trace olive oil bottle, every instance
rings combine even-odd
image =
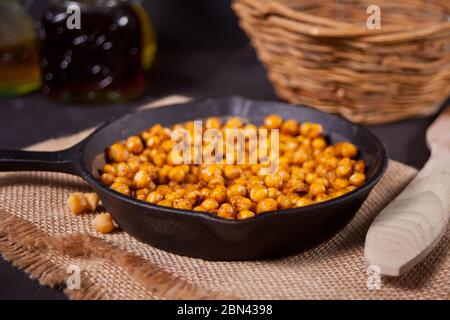
[[[32,19],[16,0],[0,0],[0,97],[9,97],[16,96],[28,93],[38,89],[41,85],[41,78],[38,45],[35,30]]]

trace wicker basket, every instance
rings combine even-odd
[[[328,112],[339,113],[355,122],[374,123],[383,123],[413,117],[429,115],[437,111],[450,93],[450,0],[296,0],[234,0],[233,7],[240,18],[240,24],[249,36],[258,55],[268,71],[268,76],[279,96],[293,104],[307,104]],[[381,8],[381,29],[368,29],[366,22],[370,15],[366,11],[369,5],[374,4]]]

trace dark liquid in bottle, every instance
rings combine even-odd
[[[138,5],[120,1],[115,6],[85,7],[81,6],[81,28],[70,30],[67,26],[67,17],[71,15],[66,13],[67,7],[61,4],[53,4],[49,9],[42,20],[40,28],[42,64],[43,72],[44,92],[51,97],[64,101],[80,101],[84,102],[107,101],[122,101],[132,99],[142,94],[146,88],[145,70],[153,57],[156,44],[152,33],[149,38],[149,21],[141,21],[148,16]]]

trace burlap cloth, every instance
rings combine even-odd
[[[0,174],[0,250],[5,258],[45,285],[61,287],[70,298],[89,299],[162,299],[185,298],[296,299],[448,299],[450,295],[450,260],[448,256],[449,240],[448,231],[439,245],[425,261],[400,278],[382,278],[380,290],[368,290],[367,285],[367,275],[363,255],[364,239],[370,223],[380,210],[395,197],[416,174],[416,170],[391,160],[387,173],[373,191],[356,216],[346,228],[331,240],[313,249],[296,255],[274,260],[235,262],[210,262],[171,254],[141,243],[121,230],[108,235],[97,234],[89,225],[96,214],[73,215],[67,210],[66,199],[71,192],[89,190],[87,184],[77,177],[63,174],[37,172]],[[47,141],[34,146],[33,150],[58,150],[72,145],[88,134],[89,130],[72,136]],[[81,288],[69,290],[65,286],[68,275],[67,267],[71,265],[79,266],[81,273]],[[174,102],[170,99],[164,102]]]

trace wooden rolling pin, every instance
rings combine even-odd
[[[367,266],[372,265],[378,266],[382,274],[393,276],[398,276],[408,271],[429,254],[445,233],[450,214],[450,106],[436,119],[427,131],[427,141],[432,155],[424,167],[402,193],[377,216],[370,227],[366,237],[365,248],[365,258]]]

